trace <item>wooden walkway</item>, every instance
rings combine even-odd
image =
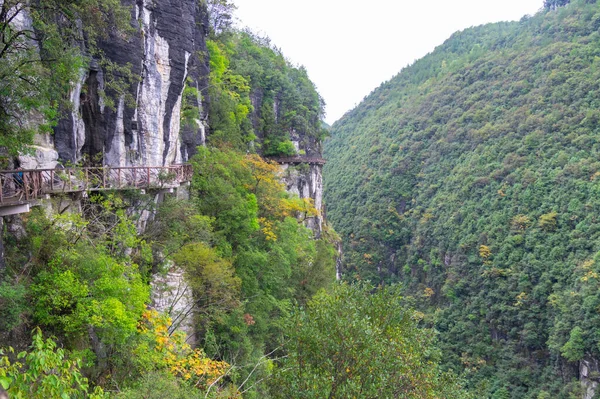
[[[320,165],[324,165],[327,161],[325,159],[318,157],[296,156],[290,157],[270,157],[268,158],[280,164],[300,164],[304,163]]]
[[[164,188],[170,188],[177,187],[182,183],[191,181],[193,170],[191,165],[186,164],[166,166],[108,167],[93,167],[22,170],[10,170],[0,171],[0,206],[23,203],[31,201],[49,194],[89,191]]]

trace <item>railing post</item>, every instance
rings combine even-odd
[[[38,171],[37,174],[37,183],[38,187],[36,193],[36,197],[42,196],[40,195],[42,194],[43,180],[42,171]]]
[[[5,176],[6,175],[2,174],[0,176],[0,203],[3,202],[3,195],[5,183],[6,181]]]
[[[148,165],[147,170],[147,188],[150,188],[150,168]]]
[[[137,170],[135,166],[133,169],[133,187],[136,188],[137,186],[137,175],[136,170]]]
[[[107,167],[103,167],[102,170],[102,188],[105,189],[107,188],[106,177],[106,175],[107,169],[110,174],[110,169]]]
[[[120,189],[121,183],[121,169],[119,166],[118,170],[117,179],[117,189]]]
[[[23,173],[23,192],[24,190],[26,200],[30,199],[29,198],[28,189],[28,177],[29,173],[28,172],[24,172],[26,173]]]

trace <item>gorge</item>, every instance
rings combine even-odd
[[[226,0],[64,0],[0,0],[0,216],[4,246],[0,274],[0,385],[14,398],[197,398],[565,398],[593,398],[599,395],[599,238],[600,8],[595,0],[545,1],[540,11],[519,21],[488,24],[454,33],[446,42],[384,83],[329,128],[323,121],[324,104],[305,68],[293,65],[267,38],[232,27],[235,5]]]

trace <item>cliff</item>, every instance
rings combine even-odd
[[[98,41],[96,53],[86,69],[80,71],[79,79],[73,83],[69,96],[72,106],[56,124],[53,135],[37,135],[33,154],[20,155],[20,166],[26,169],[54,168],[58,163],[91,166],[164,166],[187,162],[196,151],[196,147],[209,141],[214,145],[235,146],[241,151],[255,151],[267,157],[296,154],[305,157],[321,157],[321,141],[324,135],[320,120],[323,104],[305,70],[290,65],[281,54],[262,39],[243,33],[229,34],[220,39],[209,39],[209,16],[205,5],[195,0],[175,0],[156,2],[148,0],[123,0],[122,4],[130,10],[130,24],[133,29],[125,35],[121,33],[110,33]],[[307,162],[303,167],[282,162],[283,169],[288,169],[285,181],[290,191],[304,198],[311,198],[318,210],[322,208],[322,166]],[[319,235],[323,219],[320,215],[310,226]],[[22,16],[21,25],[32,24]],[[223,71],[219,63],[222,58]]]
[[[59,156],[62,160],[76,163],[84,157],[94,161],[100,154],[103,165],[120,166],[150,165],[159,166],[185,162],[195,151],[196,146],[204,143],[206,132],[206,99],[194,98],[199,111],[195,125],[182,127],[181,116],[184,88],[188,85],[200,91],[207,87],[208,67],[205,39],[207,32],[208,17],[206,10],[196,0],[175,0],[155,2],[148,0],[124,0],[123,4],[132,7],[132,25],[140,27],[125,39],[112,34],[100,43],[99,47],[110,61],[119,65],[129,65],[135,81],[126,90],[134,102],[126,102],[126,96],[122,94],[115,99],[113,108],[107,106],[100,94],[105,88],[105,72],[98,62],[92,62],[90,69],[82,72],[81,79],[75,86],[71,94],[74,109],[70,116],[61,120],[55,130],[54,143]],[[106,96],[116,96],[109,89]]]
[[[205,4],[196,0],[123,0],[122,4],[128,8],[131,28],[126,34],[116,31],[100,36],[89,63],[72,83],[69,93],[70,106],[65,106],[52,134],[36,135],[32,153],[18,156],[22,169],[53,169],[58,165],[126,167],[168,166],[188,162],[201,145],[233,147],[241,153],[254,152],[276,159],[295,154],[294,161],[280,162],[287,191],[302,198],[310,198],[318,211],[322,210],[322,163],[309,161],[321,158],[321,140],[324,134],[321,128],[322,102],[304,69],[291,66],[279,52],[266,43],[246,33],[230,32],[219,39],[209,32],[209,16]],[[153,306],[172,315],[176,325],[192,338],[194,330],[194,299],[179,267],[169,262],[165,276],[155,275],[153,283]],[[305,223],[318,239],[322,234],[324,221],[322,211],[316,215],[305,217]],[[137,223],[138,232],[143,233],[153,214],[144,209]],[[17,21],[24,26],[34,25],[24,12]],[[162,202],[165,194],[153,191],[155,204]],[[260,74],[248,66],[261,65]],[[4,178],[12,181],[9,172]],[[103,185],[107,173],[102,173]],[[146,176],[150,182],[150,168]]]

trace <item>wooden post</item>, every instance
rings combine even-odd
[[[133,187],[136,188],[137,186],[137,178],[136,167],[134,167],[133,170]]]
[[[4,254],[4,245],[3,241],[4,229],[4,218],[0,216],[0,272],[4,271],[6,267],[5,259]],[[1,200],[1,195],[0,193],[0,202]]]
[[[41,196],[42,192],[43,184],[43,179],[42,172],[41,170],[36,173],[37,184],[36,197],[36,198]]]
[[[29,174],[28,172],[24,172],[23,175],[23,189],[25,193],[25,196],[26,200],[29,200],[29,192],[28,188],[29,182],[28,184],[29,179],[28,178]]]
[[[147,188],[151,187],[150,186],[150,168],[148,165],[147,170]]]
[[[117,188],[120,189],[121,183],[121,169],[119,166],[118,170],[117,181]]]

